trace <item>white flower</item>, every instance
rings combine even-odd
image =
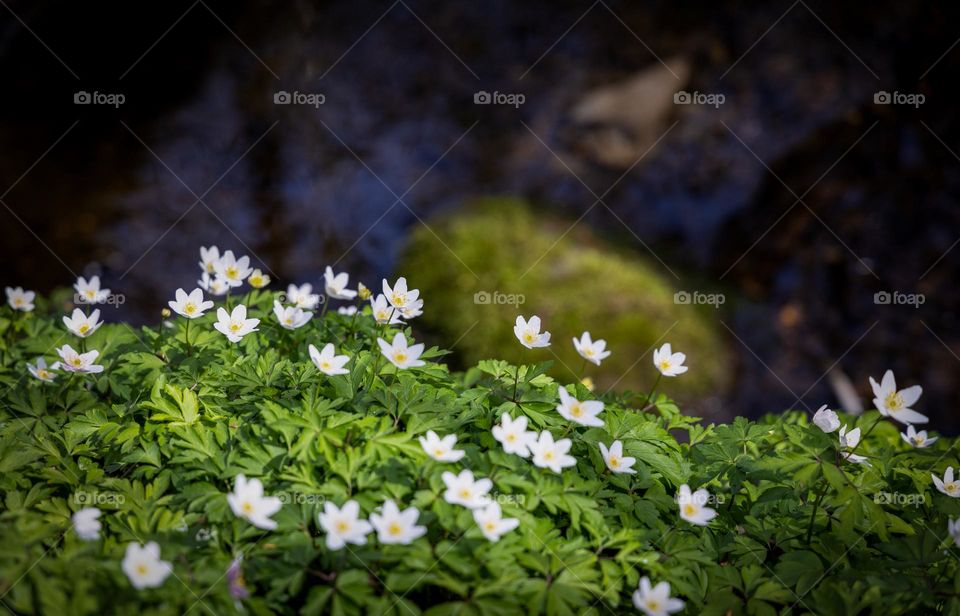
[[[829,409],[827,405],[822,405],[816,412],[813,417],[813,423],[825,433],[830,433],[836,430],[840,427],[840,421],[836,413],[830,409]]]
[[[576,458],[567,454],[572,446],[571,439],[562,439],[555,442],[551,433],[545,430],[540,433],[538,440],[527,445],[533,456],[532,460],[535,465],[541,468],[548,468],[556,473],[561,473],[563,468],[576,466]]]
[[[393,500],[387,500],[383,505],[380,513],[371,513],[370,522],[377,532],[379,541],[384,544],[409,544],[426,533],[426,527],[416,525],[419,517],[419,512],[417,508],[411,507],[401,512]]]
[[[385,295],[381,294],[375,298],[371,298],[370,302],[373,316],[378,324],[395,324],[402,323],[400,312],[391,306]]]
[[[324,274],[325,288],[326,294],[330,297],[335,299],[348,300],[355,298],[358,292],[346,288],[349,281],[349,274],[345,272],[335,274],[330,266],[327,266]]]
[[[227,494],[227,500],[235,515],[245,519],[258,528],[269,530],[276,528],[277,523],[269,518],[281,509],[282,503],[278,497],[266,497],[263,493],[263,486],[259,479],[246,479],[245,475],[241,474],[236,477],[234,491]]]
[[[882,415],[890,417],[899,422],[906,424],[928,423],[928,418],[910,408],[920,397],[922,393],[922,386],[915,385],[902,390],[897,390],[894,374],[891,370],[887,370],[879,384],[870,376],[869,380],[875,397],[873,401],[877,409]]]
[[[592,341],[589,332],[584,332],[580,339],[573,338],[573,343],[580,356],[594,364],[599,366],[602,360],[609,356],[611,352],[605,350],[607,341],[603,340]]]
[[[347,316],[351,316],[356,314],[358,310],[356,306],[342,306],[337,309],[338,314]]]
[[[424,344],[420,343],[409,346],[403,333],[399,332],[394,337],[392,344],[388,344],[385,340],[378,338],[377,342],[384,356],[399,369],[403,369],[411,367],[416,367],[425,365],[424,361],[418,359],[423,352],[424,348]]]
[[[77,296],[78,303],[93,304],[104,303],[110,294],[110,289],[100,289],[100,281],[98,276],[93,276],[88,280],[79,276],[74,286]]]
[[[27,291],[20,287],[12,288],[6,286],[5,291],[8,303],[12,309],[24,312],[29,312],[33,310],[34,306],[33,302],[36,296],[35,292],[27,290]]]
[[[551,333],[547,332],[540,333],[541,323],[539,316],[533,315],[528,322],[521,316],[517,316],[514,329],[514,333],[523,346],[530,349],[549,346]]]
[[[602,443],[598,443],[602,456],[607,467],[611,472],[616,473],[636,474],[636,471],[632,467],[636,461],[636,458],[623,456],[622,445],[621,441],[614,440],[609,449]]]
[[[366,545],[366,537],[373,529],[372,525],[366,520],[359,519],[359,503],[354,500],[348,500],[341,509],[329,501],[324,501],[324,511],[318,515],[319,524],[326,533],[326,544],[329,550],[340,550],[347,544]]]
[[[843,425],[840,429],[839,438],[841,449],[854,449],[859,445],[861,432],[859,427],[847,432],[847,426]],[[844,458],[854,463],[870,465],[866,457],[850,452],[841,452]]]
[[[686,372],[689,369],[683,365],[686,357],[684,353],[673,353],[670,343],[666,343],[659,348],[655,350],[653,356],[653,363],[663,376],[674,377]]]
[[[428,430],[425,437],[419,437],[419,441],[423,449],[429,456],[435,460],[443,462],[455,462],[460,460],[466,453],[462,450],[457,450],[453,449],[457,441],[457,437],[454,433],[441,438],[433,431]]]
[[[948,517],[948,532],[951,537],[954,541],[957,546],[960,547],[960,519],[954,520],[950,520]]]
[[[463,470],[457,475],[447,471],[442,474],[442,479],[448,488],[443,495],[447,503],[461,505],[470,509],[485,507],[490,501],[488,494],[492,487],[492,481],[486,478],[475,480],[473,473],[469,470]]]
[[[400,314],[404,319],[409,320],[422,315],[424,302],[421,298],[409,303],[409,305],[403,308],[398,309]]]
[[[80,354],[69,345],[66,345],[56,350],[61,358],[60,366],[67,371],[77,373],[101,373],[104,369],[102,365],[98,365],[93,363],[99,355],[99,351],[93,350],[86,353]]]
[[[213,277],[205,271],[197,282],[201,289],[215,296],[221,296],[226,294],[229,290],[230,286],[225,279],[219,276]]]
[[[102,524],[98,519],[101,515],[101,511],[95,507],[87,507],[75,512],[72,517],[72,522],[74,530],[79,538],[86,541],[92,541],[98,539]]]
[[[561,386],[558,390],[560,398],[560,403],[556,408],[560,415],[566,419],[582,425],[596,427],[602,427],[605,423],[596,416],[603,411],[604,405],[601,401],[579,401],[568,393],[565,388]]]
[[[484,507],[473,509],[473,513],[474,519],[477,524],[486,538],[492,542],[496,542],[500,539],[502,535],[516,528],[519,524],[519,520],[515,518],[503,518],[500,504],[494,501]]]
[[[271,280],[270,276],[263,273],[259,268],[253,270],[247,280],[251,287],[258,289],[265,287],[270,284]]]
[[[705,506],[711,497],[706,489],[700,489],[692,493],[687,483],[680,486],[677,498],[681,518],[695,525],[706,526],[717,515],[715,510]]]
[[[665,616],[683,610],[685,605],[684,601],[670,597],[670,585],[665,580],[652,587],[648,577],[644,575],[640,580],[638,589],[632,595],[634,606],[648,616]]]
[[[160,548],[156,542],[150,542],[143,546],[138,543],[132,542],[127,545],[122,565],[122,570],[136,589],[153,588],[160,587],[172,571],[172,563],[160,559]]]
[[[401,310],[408,307],[412,303],[416,301],[419,296],[419,289],[408,290],[405,277],[399,277],[392,289],[385,278],[382,282],[383,293],[390,304],[394,307]]]
[[[236,259],[232,251],[227,249],[215,265],[215,271],[219,277],[223,278],[230,287],[240,287],[245,279],[253,272],[249,266],[250,260],[246,255]]]
[[[214,324],[214,328],[222,333],[232,342],[238,342],[246,335],[258,329],[259,319],[247,319],[247,310],[245,306],[241,304],[233,308],[232,312],[228,313],[223,307],[218,308],[217,312],[218,322]]]
[[[60,366],[59,362],[55,362],[52,366],[48,367],[46,361],[43,357],[37,357],[35,365],[26,364],[28,371],[36,378],[44,382],[53,382],[57,375],[52,372],[53,370],[57,370]]]
[[[297,285],[289,284],[286,295],[286,302],[291,304],[299,308],[310,310],[315,309],[318,305],[320,301],[320,295],[312,293],[312,284],[306,283],[298,287]]]
[[[501,443],[505,452],[515,454],[525,458],[530,456],[530,446],[537,442],[538,436],[537,432],[527,431],[528,419],[523,415],[512,421],[508,413],[502,413],[501,424],[493,426],[491,430],[494,438]]]
[[[308,350],[310,357],[317,369],[329,376],[348,374],[350,371],[342,367],[350,360],[350,357],[345,355],[336,355],[333,343],[328,343],[323,347],[322,351],[318,351],[314,345],[309,345]]]
[[[284,307],[280,302],[275,300],[274,303],[274,312],[282,328],[290,330],[294,330],[299,328],[309,322],[313,315],[313,312],[306,312],[297,307]]]
[[[931,474],[934,484],[938,491],[944,494],[954,498],[960,497],[960,482],[954,482],[954,471],[953,467],[948,467],[945,472],[944,476],[942,480],[935,475]]]
[[[217,246],[212,246],[208,248],[200,247],[201,260],[199,264],[204,273],[209,275],[215,273],[217,269],[217,265],[220,259],[219,250]]]
[[[205,311],[213,307],[215,302],[203,299],[203,290],[199,288],[194,289],[189,295],[180,287],[175,293],[175,301],[168,301],[168,304],[173,311],[189,319],[197,318],[203,315]]]
[[[81,338],[85,338],[93,334],[104,322],[99,321],[100,313],[99,309],[94,309],[88,318],[80,308],[75,308],[71,317],[63,316],[63,321],[68,330],[72,333]]]
[[[905,433],[901,433],[901,436],[904,441],[914,447],[919,448],[924,448],[933,444],[939,437],[928,437],[927,432],[924,430],[917,432],[912,425],[908,425]]]

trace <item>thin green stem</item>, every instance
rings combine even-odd
[[[658,373],[658,375],[650,391],[647,395],[647,401],[646,405],[643,410],[654,407],[653,400],[653,396],[660,381],[662,377],[662,373]]]
[[[811,514],[806,535],[806,543],[808,546],[811,542],[815,518],[817,512],[827,490],[828,485],[824,477],[823,480],[823,485],[817,498],[814,504],[814,507]]]
[[[190,340],[190,324],[192,319],[187,318],[184,328],[184,335],[185,341],[187,348],[187,355],[190,356],[192,355],[192,346]]]

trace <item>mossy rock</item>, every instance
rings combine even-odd
[[[399,271],[423,294],[427,308],[415,325],[438,336],[459,355],[464,365],[495,357],[522,364],[554,359],[553,375],[566,379],[583,375],[591,377],[600,393],[609,389],[647,392],[657,374],[652,365],[652,347],[667,342],[687,354],[688,373],[663,385],[674,398],[691,403],[719,393],[730,381],[731,363],[715,308],[675,304],[671,278],[639,255],[610,245],[591,232],[585,223],[573,226],[573,221],[532,211],[521,200],[492,198],[474,202],[455,212],[430,221],[413,232],[401,258]],[[521,346],[512,333],[516,315],[541,315],[545,330],[552,332],[552,346],[531,351]],[[605,339],[612,354],[598,367],[583,363],[570,340],[588,329],[594,339]],[[477,302],[477,293],[524,295],[521,305]]]

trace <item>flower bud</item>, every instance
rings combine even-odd
[[[357,288],[358,298],[362,301],[366,301],[370,299],[372,295],[372,291],[362,283],[358,283],[358,290]]]
[[[168,308],[163,308],[161,311],[161,317],[165,319],[170,317],[172,313],[171,312]]]

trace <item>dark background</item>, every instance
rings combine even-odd
[[[956,3],[716,2],[442,2],[438,1],[73,3],[3,0],[0,7],[0,70],[5,88],[0,105],[0,280],[44,292],[70,284],[75,275],[99,273],[128,303],[107,317],[155,323],[158,308],[177,286],[193,286],[199,245],[214,243],[252,256],[281,283],[317,279],[329,262],[368,282],[392,273],[399,248],[411,228],[478,195],[515,194],[589,225],[603,235],[659,262],[682,289],[707,281],[734,298],[721,312],[739,378],[723,399],[730,415],[839,402],[832,380],[847,376],[870,407],[867,377],[894,368],[901,386],[920,383],[926,390],[918,406],[944,432],[958,433],[958,308],[960,148],[956,115],[960,28]],[[725,94],[723,106],[677,106],[657,116],[654,100],[638,100],[599,124],[578,120],[574,111],[586,95],[647,70],[664,76],[664,62],[682,77],[659,87]],[[120,108],[73,104],[75,91],[121,92],[127,100]],[[273,105],[276,90],[324,93],[322,107]],[[476,90],[523,93],[522,107],[474,105]],[[923,94],[921,107],[874,104],[877,91]],[[922,306],[875,304],[875,292],[923,293]],[[646,122],[629,119],[646,110],[656,117]],[[634,166],[631,162],[658,138],[656,146]],[[610,159],[629,134],[624,155]]]

